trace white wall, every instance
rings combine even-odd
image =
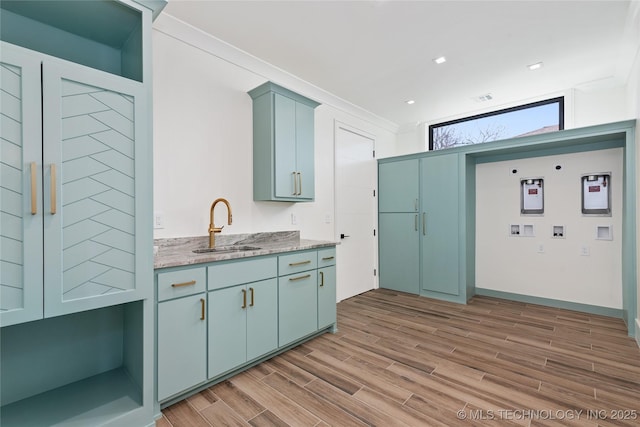
[[[622,309],[621,253],[622,199],[622,148],[600,151],[534,158],[492,163],[478,164],[476,170],[476,286],[480,288],[578,303]],[[580,175],[594,172],[612,172],[612,217],[584,217],[581,213]],[[520,216],[520,181],[521,177],[544,177],[544,195],[545,211],[543,216]],[[510,224],[534,224],[536,237],[511,237],[508,232]],[[614,240],[595,240],[596,225],[612,225]],[[563,239],[552,238],[552,225],[565,225],[567,236]],[[580,256],[581,246],[588,246],[591,256]],[[544,247],[544,253],[537,253],[540,245]],[[511,169],[518,169],[518,174],[510,174]],[[556,170],[555,165],[561,165],[561,170]]]
[[[225,227],[223,233],[235,234],[263,231],[300,230],[303,238],[330,240],[335,238],[334,220],[334,121],[338,120],[376,136],[376,149],[382,154],[394,152],[395,134],[393,129],[375,124],[376,119],[342,109],[339,100],[331,99],[327,103],[322,92],[242,53],[236,52],[238,60],[230,59],[226,51],[218,55],[215,49],[234,51],[166,16],[160,16],[154,25],[153,39],[154,99],[154,211],[163,213],[164,229],[155,229],[154,238],[206,235],[209,222],[209,209],[213,199],[227,197],[233,209],[233,225]],[[246,92],[269,79],[281,85],[284,79],[288,88],[322,102],[315,114],[315,203],[253,202],[252,193],[252,100]],[[226,224],[226,212],[223,206],[217,206],[215,222],[217,226]],[[297,226],[291,223],[291,213],[297,216]],[[331,214],[332,223],[325,223],[326,214]],[[253,61],[258,65],[252,68],[245,65]]]

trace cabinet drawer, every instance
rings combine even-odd
[[[315,269],[317,268],[317,251],[309,251],[305,252],[299,252],[286,255],[282,255],[278,257],[279,269],[279,275],[282,276],[308,270]]]
[[[335,246],[331,248],[318,250],[318,259],[317,263],[319,269],[326,266],[336,265],[336,251]]]
[[[205,290],[206,276],[206,271],[204,267],[200,267],[160,273],[157,274],[157,289],[158,301],[191,295]]]
[[[276,257],[270,257],[268,258],[262,258],[232,261],[213,265],[208,267],[208,289],[211,290],[272,278],[277,276],[277,261]]]

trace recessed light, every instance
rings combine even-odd
[[[405,100],[406,104],[411,105],[415,103],[415,100],[406,100],[406,102]]]
[[[537,63],[531,64],[527,66],[529,69],[530,70],[536,70],[542,68],[543,64],[543,62],[539,62]]]
[[[441,64],[446,62],[446,58],[443,56],[441,56],[434,59],[432,60],[437,64]]]

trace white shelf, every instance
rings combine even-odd
[[[72,427],[83,427],[102,424],[121,416],[142,406],[142,396],[141,389],[132,380],[124,368],[119,368],[19,401],[0,408],[0,424],[4,427],[59,426]]]

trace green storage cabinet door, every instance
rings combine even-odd
[[[294,274],[278,278],[279,296],[279,346],[282,347],[316,331],[318,319],[317,314],[317,270],[310,270],[303,272]]]
[[[150,177],[144,164],[151,161],[146,120],[135,120],[146,117],[146,89],[142,84],[117,77],[95,70],[46,62],[43,66],[43,135],[44,183],[45,317],[53,316],[127,302],[152,295],[153,272],[152,233],[148,218],[151,213]]]
[[[209,292],[208,323],[208,379],[213,378],[234,368],[245,363],[247,354],[246,341],[247,334],[246,309],[249,303],[249,298],[245,284]]]
[[[296,174],[296,101],[278,94],[273,94],[274,110],[274,145],[275,143],[274,161],[275,197],[282,198],[290,198],[295,197],[294,184],[297,178]]]
[[[300,103],[296,103],[296,169],[298,174],[298,199],[313,200],[315,192],[314,173],[314,108]]]
[[[336,323],[337,314],[336,297],[336,267],[334,266],[325,267],[318,270],[318,329],[322,329]]]
[[[0,47],[0,221],[0,327],[43,318],[43,250],[42,159],[40,67],[40,61],[32,56],[9,45],[3,43]]]
[[[206,319],[202,319],[202,312],[205,302],[206,295],[203,293],[187,297],[158,303],[158,344],[158,400],[162,401],[182,391],[198,385],[206,380]]]
[[[419,295],[420,274],[419,239],[418,231],[420,227],[419,214],[415,213],[379,213],[379,284],[381,288],[395,290]]]
[[[411,159],[379,164],[378,175],[379,212],[417,212],[419,208],[419,159]]]
[[[422,290],[432,292],[447,294],[455,296],[459,295],[459,189],[459,166],[457,154],[452,154],[421,159],[421,219],[424,223],[420,233],[422,248],[421,262],[422,268]]]
[[[246,360],[249,361],[278,348],[278,289],[277,278],[267,280],[248,284],[247,286],[248,296],[248,306],[246,310],[247,318],[247,332],[246,334],[247,342],[246,346],[247,352]]]

